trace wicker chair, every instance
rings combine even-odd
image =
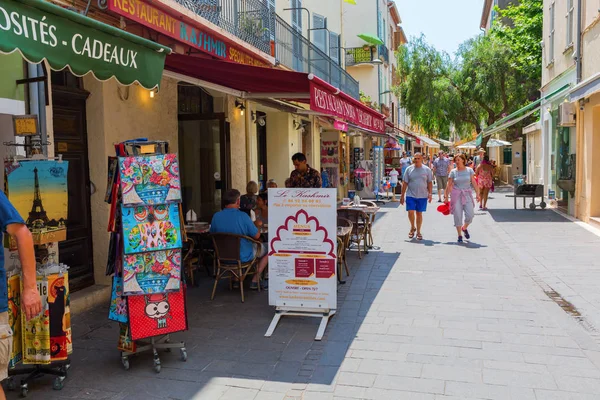
[[[351,233],[343,237],[338,238],[341,243],[341,247],[339,243],[338,246],[341,248],[338,248],[338,258],[340,265],[340,269],[343,263],[347,276],[350,275],[346,257],[346,249],[348,248],[350,239]],[[350,232],[352,232],[353,223],[348,219],[341,217],[337,217],[337,227],[345,227],[350,228]],[[341,279],[341,273],[340,276]]]
[[[199,260],[198,251],[195,252],[195,243],[189,236],[185,242],[185,247],[187,247],[187,251],[183,259],[184,269],[186,275],[188,276],[191,286],[195,286],[195,282],[194,273],[197,269]]]
[[[227,233],[214,233],[210,235],[212,239],[214,247],[217,270],[211,300],[213,300],[219,280],[229,275],[230,281],[230,289],[234,277],[238,279],[240,284],[241,300],[244,303],[244,281],[247,276],[257,273],[257,264],[259,251],[255,251],[253,258],[250,261],[244,262],[240,260],[240,251],[242,238],[250,241],[253,245],[258,247],[262,245],[259,241],[247,236]],[[260,278],[258,288],[260,289]]]
[[[338,209],[338,218],[344,218],[350,220],[352,224],[352,231],[349,240],[349,245],[353,243],[357,244],[359,259],[362,259],[361,242],[363,243],[365,253],[367,253],[367,226],[369,218],[364,211],[356,209]]]
[[[374,242],[372,234],[372,226],[375,220],[376,214],[372,213],[374,214],[367,214],[369,223],[367,227],[367,245],[368,247],[372,247],[374,243]],[[368,207],[378,207],[376,203],[372,201],[366,200],[361,200],[360,203],[361,205],[365,205]]]

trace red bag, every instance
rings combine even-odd
[[[146,295],[128,296],[129,322],[132,340],[136,340],[187,330],[187,318],[186,314],[184,285],[181,285],[180,291],[176,292]]]

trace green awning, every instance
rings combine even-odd
[[[113,77],[123,85],[130,85],[137,82],[146,89],[153,89],[158,87],[161,79],[166,55],[172,52],[169,48],[84,16],[80,14],[41,0],[0,0],[0,53],[9,54],[18,50],[29,63],[40,63],[45,59],[53,70],[61,70],[67,67],[77,76],[83,76],[91,72],[97,79],[104,81]]]
[[[486,137],[505,129],[519,122],[537,111],[542,101],[549,101],[567,90],[571,86],[567,84],[562,87],[539,99],[527,105],[507,116],[486,127],[478,136],[479,144],[481,143],[480,138]]]

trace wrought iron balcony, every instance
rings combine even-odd
[[[299,32],[278,16],[275,16],[275,49],[277,61],[293,70],[301,72],[312,73],[327,82],[353,97],[359,100],[359,83],[346,72],[337,62],[324,52],[318,48]],[[333,51],[337,51],[337,57],[339,60],[339,49],[333,47]]]
[[[384,45],[376,46],[368,46],[349,48],[345,48],[345,61],[347,67],[367,63],[373,63],[374,60],[380,59],[382,62],[389,63],[389,53],[388,49]]]
[[[389,52],[388,48],[384,45],[380,45],[377,47],[378,51],[378,58],[382,60],[384,63],[388,64],[389,62]]]
[[[271,54],[271,41],[274,34],[275,26],[275,14],[263,0],[174,0],[178,3],[192,11],[203,18],[213,23],[251,45],[268,54]]]
[[[372,63],[375,59],[375,51],[374,47],[370,46],[366,46],[362,47],[346,48],[345,51],[345,64],[347,67],[360,64],[368,63]]]

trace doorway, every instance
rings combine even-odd
[[[267,189],[268,176],[267,163],[267,136],[266,113],[258,111],[256,113],[257,139],[257,150],[258,172],[258,183],[260,192]]]
[[[178,92],[179,114],[179,156],[181,175],[182,199],[184,214],[191,210],[196,213],[198,221],[210,222],[213,215],[222,209],[222,194],[231,187],[229,123],[225,121],[225,113],[213,113],[213,97],[201,88],[184,84],[180,84]]]
[[[55,154],[61,154],[64,160],[68,161],[68,201],[67,240],[59,243],[59,260],[70,267],[69,272],[69,284],[73,292],[94,284],[94,276],[91,213],[91,202],[90,198],[92,185],[89,176],[89,168],[86,115],[86,102],[89,92],[83,90],[82,80],[76,77],[67,71],[52,72],[53,121]]]

